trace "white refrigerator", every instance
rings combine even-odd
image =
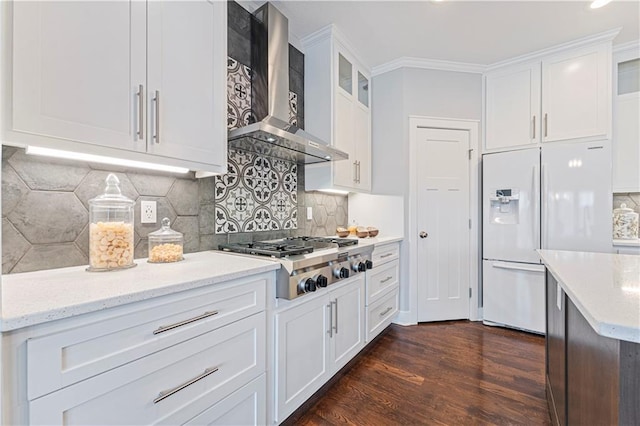
[[[542,247],[546,249],[609,252],[611,247],[611,156],[609,140],[586,143],[551,143],[543,147],[483,155],[483,312],[484,322],[491,325],[501,325],[539,333],[545,333],[545,270],[535,250]]]

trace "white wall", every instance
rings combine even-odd
[[[482,107],[482,74],[410,68],[404,68],[376,76],[372,79],[372,168],[373,174],[371,191],[375,194],[391,194],[403,196],[404,228],[405,239],[401,246],[401,262],[400,313],[398,323],[414,323],[418,317],[409,290],[409,256],[408,249],[410,240],[416,236],[409,235],[408,224],[409,153],[409,115],[416,115],[430,117],[480,120]],[[351,217],[351,201],[349,211]]]
[[[348,204],[349,224],[354,219],[359,226],[372,226],[378,228],[380,237],[393,236],[404,236],[404,201],[403,196],[362,194],[354,193],[350,193],[348,199]]]

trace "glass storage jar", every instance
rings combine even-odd
[[[153,232],[148,235],[149,253],[148,263],[166,263],[175,262],[183,260],[183,234],[179,232],[175,231],[170,228],[170,218],[162,218],[162,228]]]
[[[639,235],[638,233],[639,225],[639,214],[633,211],[633,209],[629,208],[624,203],[618,208],[613,210],[613,239],[637,239]]]
[[[130,268],[137,265],[133,262],[134,254],[134,201],[121,194],[119,179],[113,174],[109,174],[105,180],[106,186],[103,194],[89,200],[90,221],[89,228],[89,271],[107,271]]]

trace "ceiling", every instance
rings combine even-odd
[[[335,24],[348,39],[368,66],[375,67],[401,57],[412,57],[487,65],[586,36],[620,27],[621,31],[613,45],[640,39],[640,0],[626,1],[616,0],[600,9],[591,10],[587,1],[463,1],[451,0],[440,2],[428,1],[295,1],[272,1],[289,19],[290,32],[293,37],[302,38],[331,23]],[[246,2],[239,1],[246,7]]]

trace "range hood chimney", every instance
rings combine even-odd
[[[252,22],[252,111],[256,122],[240,128],[231,130],[228,136],[228,147],[305,164],[309,164],[348,159],[348,154],[334,148],[318,138],[289,123],[289,64],[288,19],[270,3],[266,3],[254,12],[255,18]]]

